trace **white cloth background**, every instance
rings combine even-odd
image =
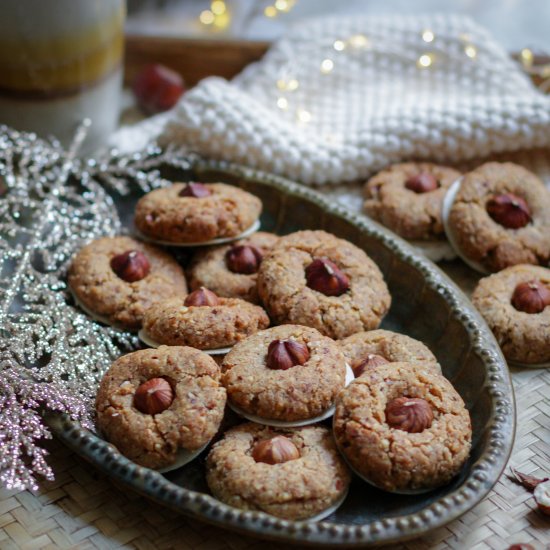
[[[383,17],[323,18],[296,25],[286,36],[273,46],[262,60],[250,66],[231,82],[215,77],[205,79],[185,95],[174,110],[149,123],[149,137],[160,131],[160,143],[179,143],[208,157],[242,163],[310,184],[349,182],[365,178],[390,163],[419,158],[454,163],[495,153],[550,145],[550,99],[538,91],[508,54],[482,28],[463,16],[392,16]],[[298,80],[298,88],[292,91],[278,89],[277,83]],[[324,59],[333,61],[333,69],[326,75],[320,71]],[[420,58],[427,55],[433,63],[425,68],[417,66]],[[342,41],[346,47],[340,52],[334,49],[335,41]],[[424,40],[426,29],[433,33],[433,42]]]
[[[185,95],[165,128],[162,141],[182,143],[209,157],[240,162],[308,183],[351,181],[362,178],[390,163],[405,159],[420,158],[454,162],[498,152],[550,145],[550,100],[535,89],[520,69],[483,29],[465,17],[442,16],[326,18],[295,26],[288,35],[272,47],[263,60],[249,67],[231,83],[216,77],[207,79]],[[340,53],[332,47],[336,40],[346,41],[354,35],[364,35],[368,41],[366,48],[349,45]],[[282,94],[276,85],[279,79],[299,81],[297,90]],[[422,55],[433,55],[433,64],[427,68],[419,68],[416,63]],[[334,69],[328,74],[321,74],[320,67],[324,59],[333,59]],[[311,121],[297,121],[297,109],[310,113]],[[433,32],[434,40],[426,43],[421,35],[428,29]],[[278,97],[287,98],[287,111],[276,106]],[[475,47],[475,58],[468,57],[464,51]]]

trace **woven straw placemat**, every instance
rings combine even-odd
[[[270,543],[224,531],[177,514],[114,484],[109,478],[97,471],[77,455],[55,440],[46,442],[46,447],[50,452],[50,461],[56,474],[56,481],[44,483],[38,492],[23,491],[13,492],[0,489],[0,549],[102,549],[122,548],[155,549],[230,550],[250,549],[275,550],[286,546],[279,543]],[[419,539],[394,547],[413,550],[450,548],[476,550],[488,549],[503,550],[513,543],[530,542],[537,550],[550,549],[550,517],[539,512],[530,493],[509,479],[505,473],[485,500],[458,520]],[[511,369],[517,404],[517,433],[510,465],[525,473],[536,475],[550,472],[550,369]],[[550,187],[550,151],[535,151],[506,157],[536,171]],[[471,292],[478,278],[470,269],[456,261],[442,266],[467,293]]]

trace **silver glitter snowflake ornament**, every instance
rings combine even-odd
[[[66,272],[70,258],[83,244],[97,237],[122,233],[123,226],[111,194],[121,197],[133,192],[140,194],[164,183],[155,167],[169,160],[174,167],[185,168],[189,165],[181,156],[152,147],[140,154],[123,157],[110,154],[99,160],[79,161],[76,152],[87,131],[84,123],[77,132],[72,147],[66,153],[57,142],[50,142],[0,126],[0,480],[8,488],[36,488],[38,477],[53,479],[53,473],[45,459],[46,451],[39,446],[39,440],[52,437],[42,418],[44,413],[65,413],[93,430],[93,404],[98,383],[104,371],[115,358],[138,347],[136,336],[94,322],[75,306],[66,286]]]

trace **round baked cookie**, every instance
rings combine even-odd
[[[435,371],[441,374],[441,368],[436,358],[426,345],[417,340],[405,335],[381,329],[357,333],[339,341],[338,344],[356,377],[362,374],[367,368],[380,366],[380,364],[398,362],[421,363],[432,366]]]
[[[203,448],[217,432],[223,417],[226,400],[226,392],[219,382],[220,374],[219,367],[211,357],[201,351],[188,347],[172,347],[162,346],[157,349],[145,349],[122,356],[113,363],[102,379],[96,399],[97,425],[102,434],[128,458],[140,465],[156,469],[166,469],[182,465],[181,456],[189,457],[189,453]],[[151,381],[159,382],[161,393],[150,394],[157,386],[141,387],[145,382],[151,386]],[[166,394],[166,381],[171,389],[171,396]],[[143,409],[143,399],[150,408]]]
[[[236,345],[226,356],[222,365],[222,383],[226,387],[230,403],[246,413],[267,420],[278,420],[288,422],[307,420],[319,416],[332,406],[335,398],[345,385],[346,367],[343,355],[334,341],[322,335],[316,329],[295,325],[281,325],[257,333]],[[288,359],[288,351],[292,356],[293,350],[280,349],[281,361],[270,361],[270,346],[274,341],[291,342],[302,356],[302,363],[284,364]]]
[[[506,358],[511,361],[533,365],[550,362],[550,269],[529,265],[520,265],[511,267],[480,280],[472,296],[472,302],[482,315],[493,332]],[[534,281],[546,288],[546,307],[543,303],[533,309],[529,306],[537,306],[542,292],[528,288]],[[520,286],[518,294],[514,291]],[[516,309],[514,302],[520,309]],[[529,291],[534,290],[534,295]]]
[[[449,167],[428,163],[409,162],[393,165],[370,178],[364,188],[365,196],[364,209],[368,216],[378,221],[404,238],[414,240],[422,240],[445,239],[442,218],[442,205],[446,190],[462,175],[458,171]]]
[[[239,299],[227,298],[219,298],[216,305],[185,305],[185,297],[175,297],[156,304],[149,308],[144,316],[142,333],[147,339],[157,344],[174,345],[187,345],[203,350],[212,350],[232,346],[252,334],[269,326],[269,318],[262,308]]]
[[[339,339],[361,331],[376,329],[390,307],[391,297],[379,268],[363,251],[351,243],[323,231],[300,231],[281,238],[268,256],[262,261],[258,275],[258,293],[272,320],[277,324],[291,323],[309,326],[332,338]]]
[[[153,240],[176,244],[203,243],[219,238],[237,237],[252,226],[259,217],[262,207],[261,200],[251,194],[236,187],[221,183],[203,184],[210,194],[206,196],[181,196],[180,193],[185,192],[186,184],[177,183],[169,187],[153,190],[139,200],[136,207],[134,223],[139,232],[144,236]]]
[[[214,444],[207,458],[206,469],[207,482],[214,496],[226,504],[245,510],[262,511],[281,518],[296,520],[312,518],[324,512],[330,513],[340,504],[347,492],[350,481],[350,472],[338,452],[330,431],[318,425],[291,429],[276,429],[252,423],[245,423],[225,433],[223,439]],[[277,451],[283,451],[282,458],[287,460],[273,463],[273,458]],[[270,446],[272,442],[276,446],[275,453]]]
[[[138,330],[141,326],[145,310],[158,301],[174,295],[186,295],[187,286],[183,270],[171,256],[155,247],[124,236],[118,237],[105,237],[93,241],[81,249],[73,259],[68,272],[68,284],[74,296],[83,307],[100,320],[112,325],[129,330]],[[110,263],[119,260],[119,276]]]
[[[470,417],[462,399],[448,380],[434,371],[432,363],[391,363],[367,371],[348,386],[338,397],[333,424],[334,432],[338,446],[352,468],[364,479],[378,487],[391,492],[420,492],[446,484],[459,472],[469,456],[472,435]]]
[[[489,162],[464,175],[462,181],[450,208],[446,222],[450,240],[464,257],[475,263],[480,264],[483,269],[493,272],[521,263],[547,265],[550,259],[550,193],[539,178],[534,174],[522,167],[511,163]]]
[[[257,288],[257,273],[262,259],[278,241],[279,237],[273,234],[264,232],[257,232],[250,237],[231,244],[214,247],[202,250],[196,253],[188,270],[189,284],[193,290],[203,286],[212,290],[219,296],[231,298],[240,298],[255,304],[259,303]]]

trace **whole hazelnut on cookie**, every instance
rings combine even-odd
[[[263,253],[258,247],[251,245],[240,245],[231,247],[227,252],[225,258],[228,269],[234,273],[245,274],[252,274],[257,272],[263,257]]]
[[[423,171],[409,178],[405,183],[405,187],[410,190],[416,193],[426,193],[435,190],[439,188],[439,184],[435,176],[429,172]]]
[[[504,193],[493,197],[486,203],[486,209],[491,218],[498,223],[503,226],[510,229],[518,229],[527,225],[531,220],[531,212],[527,203],[523,198],[511,193]]]
[[[310,288],[328,296],[340,296],[348,290],[350,285],[349,279],[343,271],[333,262],[326,258],[317,258],[307,266],[305,271],[306,275],[307,285]]]
[[[128,250],[113,257],[110,262],[110,266],[117,276],[127,282],[135,282],[143,279],[149,274],[151,266],[147,257],[143,252],[136,250]]]
[[[284,436],[275,436],[275,437],[258,442],[254,447],[252,451],[252,456],[256,462],[261,462],[273,465],[282,463],[299,458],[300,456],[299,450],[291,440]]]
[[[354,376],[357,377],[361,376],[367,369],[371,368],[375,368],[381,365],[389,363],[390,362],[381,355],[369,353],[363,361],[353,368]]]
[[[210,189],[205,185],[201,183],[195,182],[188,182],[182,189],[178,194],[180,197],[184,197],[203,198],[211,195],[212,193]]]
[[[517,285],[512,296],[511,302],[516,310],[531,314],[536,314],[540,313],[548,306],[550,306],[550,289],[543,283],[540,281],[534,280],[532,281],[524,282]]]
[[[184,305],[188,307],[193,306],[197,307],[208,306],[215,306],[219,304],[219,299],[217,295],[213,292],[203,287],[202,287],[192,292],[185,298]]]
[[[295,366],[305,364],[310,356],[307,344],[290,339],[283,340],[276,339],[269,344],[267,355],[266,364],[270,369],[277,370],[286,370]]]
[[[152,378],[138,387],[134,395],[134,406],[141,412],[145,414],[155,415],[160,413],[167,409],[171,404],[174,398],[174,393],[171,386],[168,381],[163,378]]]
[[[392,400],[387,404],[385,412],[387,423],[393,428],[402,430],[411,433],[418,433],[423,431],[431,426],[433,419],[433,412],[429,403],[425,399],[401,397]]]

